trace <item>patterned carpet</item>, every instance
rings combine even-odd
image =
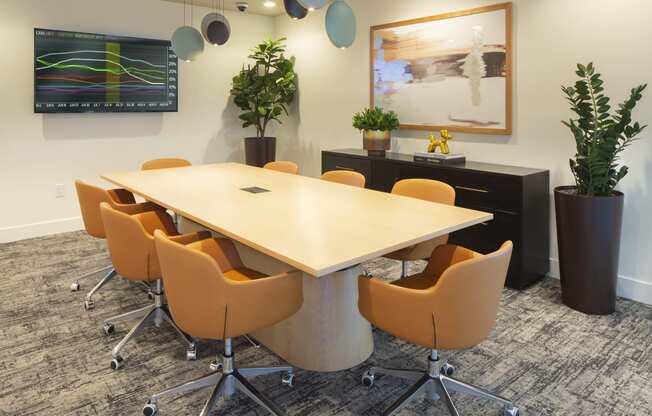
[[[115,335],[107,338],[101,330],[102,319],[143,305],[148,301],[142,291],[125,281],[113,281],[96,298],[96,310],[87,314],[82,307],[83,294],[98,278],[85,281],[81,293],[71,293],[68,287],[74,275],[109,264],[104,244],[78,232],[0,245],[0,415],[138,415],[150,394],[204,374],[220,343],[201,343],[198,362],[184,361],[184,349],[168,328],[148,330],[124,350],[125,368],[116,372],[109,369],[110,351],[130,326],[120,325]],[[491,338],[476,348],[444,355],[459,369],[456,376],[515,400],[525,415],[652,415],[652,307],[620,299],[617,313],[608,317],[588,317],[561,306],[557,281],[549,279],[524,292],[505,290],[497,326]],[[298,371],[296,388],[290,389],[280,385],[278,376],[256,378],[252,383],[290,415],[377,415],[400,395],[408,385],[390,377],[380,378],[371,390],[360,385],[361,367],[331,375]],[[375,331],[376,352],[365,366],[372,364],[425,368],[427,351]],[[167,398],[160,403],[162,415],[198,415],[209,393],[206,389],[192,394]],[[280,364],[279,360],[263,348],[255,349],[242,339],[235,342],[237,361],[244,366]],[[500,415],[502,409],[459,395],[453,395],[462,415]],[[239,398],[223,406],[218,414],[250,416],[266,414],[245,398]],[[447,415],[440,403],[417,399],[400,415]],[[364,265],[373,274],[388,279],[397,277],[400,268],[397,262],[380,260]]]

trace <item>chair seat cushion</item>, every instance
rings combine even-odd
[[[270,277],[267,275],[259,272],[245,267],[240,267],[242,268],[237,268],[224,273],[224,276],[228,279],[235,281],[241,281],[239,282],[255,280],[263,278]]]
[[[393,285],[409,289],[418,290],[425,290],[435,286],[438,280],[439,276],[434,276],[429,274],[421,273],[415,275],[408,277],[392,282],[392,286]]]

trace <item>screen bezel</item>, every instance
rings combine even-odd
[[[39,28],[34,28],[33,51],[33,106],[34,114],[78,114],[91,113],[96,114],[155,113],[175,113],[179,112],[179,74],[180,70],[177,57],[177,79],[175,99],[174,101],[175,105],[173,109],[149,108],[118,108],[107,110],[98,110],[90,108],[68,109],[62,110],[56,109],[52,110],[48,110],[44,108],[37,108],[37,73],[36,69],[37,35],[37,31],[44,31],[62,33],[68,33],[103,37],[107,41],[113,41],[150,42],[159,43],[171,46],[171,40],[134,37],[97,33]]]

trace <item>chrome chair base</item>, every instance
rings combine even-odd
[[[454,371],[453,367],[448,364],[439,367],[438,351],[433,350],[429,358],[429,367],[428,372],[417,370],[389,369],[373,367],[366,371],[362,378],[362,383],[369,388],[374,385],[376,374],[383,374],[415,382],[413,386],[409,389],[383,413],[384,416],[395,415],[408,403],[420,393],[425,393],[427,397],[433,400],[443,400],[452,416],[461,416],[450,396],[450,392],[457,392],[499,403],[503,406],[504,416],[519,416],[520,412],[511,401],[474,386],[459,381],[450,377]]]
[[[111,266],[104,269],[96,271],[95,273],[110,269],[107,275],[97,283],[85,297],[84,306],[85,310],[94,310],[95,306],[93,299],[94,294],[115,277],[117,276],[116,270]]]
[[[408,277],[408,272],[409,274],[408,268],[409,264],[408,261],[404,260],[402,260],[401,263],[401,279],[404,278]]]
[[[111,266],[106,266],[106,267],[89,272],[78,277],[75,281],[71,283],[70,288],[71,292],[76,292],[80,290],[81,288],[80,281],[87,278],[108,270],[114,268]]]
[[[158,328],[166,321],[176,332],[187,347],[186,354],[186,360],[197,360],[197,350],[195,341],[181,330],[173,320],[169,312],[165,303],[165,297],[162,288],[162,284],[158,280],[156,289],[153,293],[154,303],[143,308],[110,318],[104,321],[103,328],[106,335],[112,335],[115,331],[114,323],[132,320],[140,318],[140,320],[112,350],[111,369],[116,370],[123,366],[124,361],[120,354],[121,351],[128,342],[141,332],[147,324],[152,323]]]
[[[243,393],[271,414],[277,416],[286,415],[278,407],[266,398],[251,385],[247,378],[270,374],[283,373],[281,382],[285,385],[294,387],[294,375],[292,367],[235,368],[235,365],[231,339],[226,339],[224,345],[224,352],[219,369],[207,375],[164,391],[153,396],[143,408],[143,416],[155,416],[158,412],[158,403],[161,398],[167,395],[185,393],[209,387],[213,388],[211,395],[205,404],[200,414],[202,416],[208,416],[216,407],[220,399],[229,400],[239,391]]]

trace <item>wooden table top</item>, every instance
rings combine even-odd
[[[171,169],[105,174],[102,178],[219,233],[314,276],[323,276],[417,243],[493,219],[492,214],[323,181],[313,178],[287,174],[233,163],[224,163]],[[241,190],[249,187],[260,187],[270,192],[251,193]]]

